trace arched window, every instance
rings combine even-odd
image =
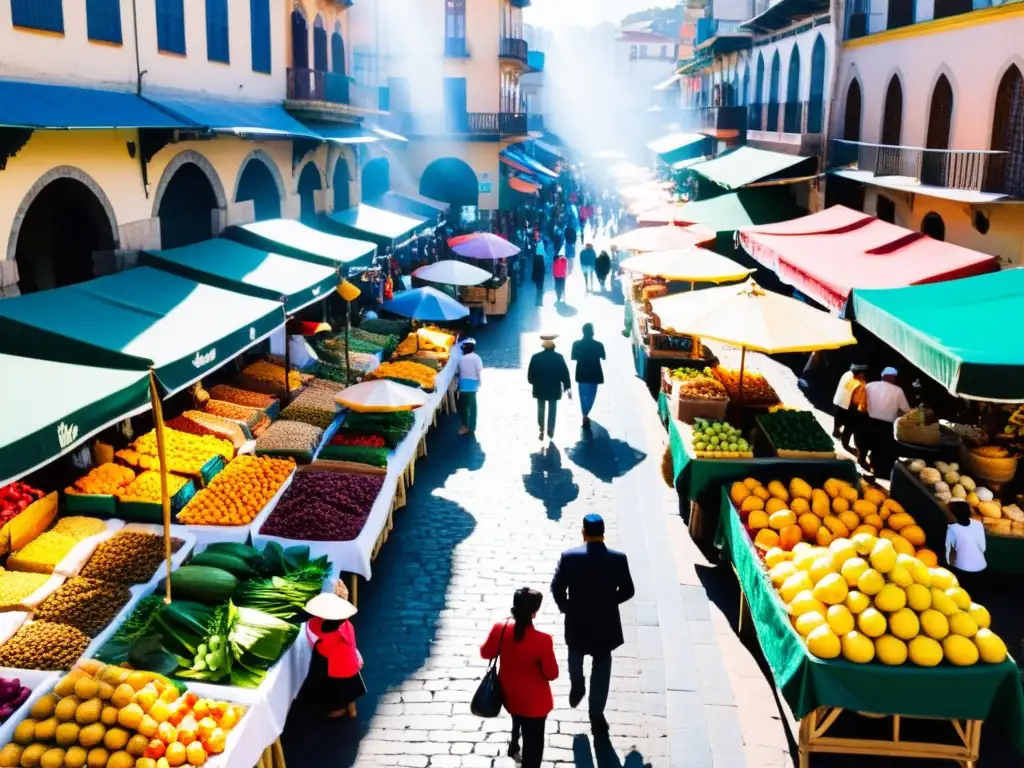
[[[823,37],[819,34],[816,38],[812,51],[810,81],[807,120],[807,132],[811,134],[821,133],[823,128],[824,108],[824,93],[826,62],[826,52]]]
[[[861,89],[858,82],[855,78],[849,85],[846,98],[844,121],[843,139],[849,141],[860,141],[862,102]]]
[[[779,99],[780,77],[780,57],[777,49],[773,56],[770,69],[768,92],[768,98],[767,123],[766,130],[772,132],[779,132]]]
[[[802,107],[799,100],[800,74],[800,56],[799,49],[795,43],[791,51],[788,67],[787,83],[783,130],[787,133],[801,133]]]
[[[311,74],[309,70],[309,58],[308,23],[300,7],[296,7],[291,16],[292,71],[288,73],[291,89],[290,97],[297,99],[309,99],[312,92]]]
[[[904,157],[903,153],[899,148],[901,140],[903,99],[902,87],[899,79],[895,74],[890,80],[885,96],[881,137],[880,143],[885,146],[878,151],[874,171],[877,176],[888,175],[904,175],[903,162]],[[911,172],[907,175],[917,175]]]
[[[346,104],[350,102],[349,81],[346,72],[346,57],[340,22],[336,21],[331,38],[331,74],[326,77],[326,98],[327,102]]]
[[[317,15],[314,24],[313,36],[314,64],[314,69],[318,72],[324,72],[328,71],[328,46],[327,35],[323,19],[320,15]]]
[[[953,94],[951,86],[945,75],[940,75],[931,96],[925,148],[943,150],[949,148],[953,102]],[[950,165],[950,154],[943,152],[925,152],[922,163],[921,178],[923,183],[940,186],[959,186],[970,181],[971,169],[958,165]]]
[[[755,88],[752,99],[752,103],[756,105],[760,105],[764,103],[763,93],[764,89],[764,62],[762,54],[760,52],[758,56],[756,69]]]
[[[986,191],[1002,193],[1017,197],[1024,194],[1024,121],[1024,78],[1016,65],[1011,65],[1002,78],[997,91],[993,120],[991,149],[1008,154],[990,157],[984,186]]]
[[[750,88],[750,69],[749,64],[744,70],[742,82],[742,88],[739,95],[739,104],[746,107],[750,102],[749,90]]]
[[[921,224],[921,232],[924,234],[937,240],[943,241],[945,236],[945,227],[944,222],[941,216],[934,212],[929,212],[924,217]]]

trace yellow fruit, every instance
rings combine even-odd
[[[803,514],[811,513],[811,509],[809,501],[803,498],[794,498],[791,499],[789,508],[796,514],[799,516]]]
[[[908,526],[915,524],[914,518],[904,512],[893,512],[889,517],[886,522],[889,528],[898,532]]]
[[[835,538],[848,538],[850,534],[847,527],[838,517],[829,515],[823,521],[824,526],[830,531]]]
[[[76,712],[80,702],[76,697],[72,695],[59,700],[55,707],[54,714],[60,722],[69,722],[74,721]]]
[[[42,757],[47,752],[47,746],[43,744],[32,744],[24,749],[21,756],[21,764],[22,768],[34,768],[40,764]]]
[[[785,486],[780,481],[771,481],[767,488],[768,492],[774,497],[779,499],[785,502],[789,502],[789,494]]]
[[[866,525],[871,527],[876,533],[872,535],[877,535],[877,531],[881,529],[884,525],[884,521],[879,514],[871,514],[873,515],[868,515],[863,518],[863,523]]]
[[[130,738],[125,748],[127,752],[137,758],[143,756],[149,743],[149,739],[140,734],[136,734]]]
[[[58,747],[49,749],[44,753],[39,764],[41,768],[64,768],[65,750]]]
[[[960,611],[948,617],[950,633],[967,638],[971,638],[977,633],[979,628],[976,622],[968,612]]]
[[[185,746],[177,741],[168,745],[165,755],[170,766],[179,766],[185,764],[187,757],[187,750]]]
[[[133,768],[135,765],[135,757],[124,751],[117,751],[111,754],[107,764],[107,768]]]
[[[890,572],[896,563],[897,553],[891,542],[883,540],[879,540],[875,544],[869,556],[869,560],[873,568],[882,574]]]
[[[205,750],[200,742],[195,742],[187,746],[186,753],[187,760],[190,765],[197,766],[203,765],[206,761],[207,755]]]
[[[885,584],[884,578],[881,573],[873,569],[869,568],[861,574],[857,582],[857,589],[866,595],[873,596],[881,592]]]
[[[779,533],[779,547],[786,551],[791,551],[796,545],[802,541],[803,535],[802,531],[798,525],[788,525],[781,529]]]
[[[918,613],[925,611],[931,607],[931,596],[929,588],[919,584],[913,584],[906,588],[907,603],[911,609]]]
[[[821,525],[821,521],[812,513],[808,512],[800,515],[797,522],[805,538],[813,540],[816,536],[817,532]]]
[[[84,768],[87,761],[87,753],[85,749],[79,746],[71,746],[65,754],[64,763],[64,768]]]
[[[972,602],[968,609],[968,612],[975,621],[979,629],[984,628],[989,628],[991,623],[991,618],[987,609],[980,604]]]
[[[141,719],[137,730],[142,735],[151,738],[156,734],[158,727],[158,723],[150,715],[146,714]]]
[[[792,616],[798,617],[811,612],[817,612],[824,615],[827,609],[820,601],[813,597],[811,592],[805,590],[798,594],[788,605],[789,611]]]
[[[129,733],[122,728],[116,727],[108,730],[105,735],[103,741],[104,747],[111,751],[115,751],[123,749],[127,744],[129,737]]]
[[[94,723],[81,729],[79,733],[79,742],[83,747],[90,748],[98,745],[102,742],[107,729],[101,723]]]
[[[36,722],[32,719],[25,719],[16,726],[13,737],[14,741],[21,745],[28,745],[32,743],[35,737],[35,728]]]
[[[74,691],[75,695],[82,701],[86,701],[93,698],[98,697],[99,683],[100,682],[90,677],[82,677],[76,682]]]
[[[867,608],[857,616],[857,625],[859,630],[866,635],[872,638],[878,637],[885,633],[887,627],[886,620],[882,613],[874,608]]]
[[[852,614],[857,615],[861,613],[870,606],[870,599],[867,595],[855,590],[851,590],[848,594],[844,604]]]
[[[57,697],[53,694],[48,694],[40,697],[32,707],[30,711],[30,715],[33,719],[40,720],[44,720],[54,715],[57,702]]]
[[[915,554],[915,548],[910,542],[901,535],[895,535],[889,539],[897,553],[912,556]]]
[[[761,486],[760,480],[751,477],[747,477],[749,478],[744,479],[743,484],[751,491],[755,488]]]
[[[957,586],[957,582],[956,578],[952,572],[945,568],[939,567],[930,568],[932,586],[943,591],[952,587]]]
[[[890,529],[886,528],[879,531],[879,538],[887,540],[891,540],[898,536],[898,534]]]
[[[932,604],[932,608],[938,611],[948,618],[959,610],[957,606],[947,594],[939,589],[932,587],[931,590]]]
[[[935,553],[928,549],[920,549],[916,552],[916,556],[926,567],[933,568],[938,566],[938,559]]]
[[[826,619],[829,625],[836,634],[841,637],[847,633],[853,631],[855,626],[855,620],[849,609],[844,605],[833,605],[828,608]]]
[[[101,713],[100,722],[106,726],[111,727],[117,725],[118,721],[118,715],[119,711],[117,708],[108,705],[103,707]]]
[[[904,664],[908,656],[908,652],[906,644],[901,640],[891,635],[883,635],[875,640],[875,648],[876,656],[881,663],[890,666],[896,666]]]
[[[811,512],[820,519],[823,519],[831,514],[831,509],[830,502],[826,499],[815,498],[811,504]]]
[[[800,571],[789,577],[782,585],[779,589],[779,593],[784,602],[789,603],[801,592],[805,591],[811,591],[814,586],[808,574],[805,572]]]
[[[759,529],[754,540],[754,545],[759,548],[766,551],[779,545],[780,541],[778,533],[768,528]]]
[[[925,546],[926,541],[926,537],[922,528],[916,524],[912,524],[900,530],[900,535],[916,548]]]
[[[847,511],[839,514],[838,516],[840,520],[852,534],[853,531],[860,526],[861,522],[858,516],[853,511]]]
[[[780,548],[776,547],[765,553],[764,560],[765,565],[769,570],[780,563],[788,560],[788,555],[786,551]]]
[[[785,510],[788,509],[787,502],[779,498],[773,497],[766,502],[764,510],[770,515],[781,510]]]
[[[821,547],[814,547],[808,546],[806,547],[794,548],[793,562],[798,569],[804,571],[809,571],[815,560],[827,552],[827,550]]]
[[[74,687],[78,680],[86,674],[81,669],[73,669],[58,682],[54,688],[54,692],[60,699],[74,694]]]
[[[945,593],[960,610],[968,610],[972,602],[967,592],[960,587],[953,587],[945,590]]]
[[[818,611],[809,611],[798,616],[793,624],[795,628],[801,636],[806,636],[814,629],[826,623],[824,616]]]
[[[861,664],[868,663],[873,660],[875,653],[875,649],[874,644],[870,638],[864,634],[855,631],[851,631],[842,636],[841,640],[842,654],[844,658],[851,662]]]
[[[751,495],[749,489],[741,482],[734,482],[730,489],[730,498],[734,505],[739,507],[745,499]]]
[[[868,516],[877,514],[878,510],[877,506],[872,502],[865,500],[857,500],[852,503],[851,510],[861,518],[865,518]]]
[[[947,618],[941,613],[934,609],[927,609],[920,614],[920,620],[921,628],[925,635],[935,640],[941,640],[949,634],[949,626]]]
[[[136,731],[144,714],[142,709],[137,703],[132,703],[118,711],[118,724],[131,731]]]
[[[859,534],[867,534],[873,536],[877,536],[878,532],[878,528],[872,525],[866,524],[861,524],[851,531],[851,536],[855,536]]]
[[[749,529],[754,531],[767,528],[769,524],[769,517],[765,512],[758,510],[750,512],[747,521],[747,525]]]
[[[846,582],[841,575],[834,573],[830,573],[826,575],[817,583],[812,592],[814,597],[827,605],[837,605],[843,603],[848,593],[848,587]]]
[[[102,701],[96,698],[84,702],[77,707],[75,718],[76,722],[81,725],[87,725],[95,723],[99,720],[102,709]]]
[[[846,500],[847,502],[851,504],[859,498],[858,490],[847,484],[840,489],[840,496]]]
[[[812,488],[807,482],[800,478],[794,478],[790,481],[789,488],[789,494],[792,499],[798,499],[810,500],[812,497]]]
[[[866,501],[876,505],[876,507],[885,503],[887,496],[886,492],[881,489],[874,487],[870,487],[865,489],[862,495]]]
[[[177,729],[169,722],[162,722],[158,728],[157,735],[158,738],[168,744],[170,744],[177,740]]]
[[[929,637],[920,635],[909,642],[908,646],[909,656],[911,661],[919,666],[926,667],[933,667],[938,665],[942,660],[944,656],[942,647],[939,642]]]
[[[796,566],[791,561],[784,561],[771,568],[769,572],[769,576],[774,586],[778,588],[791,576],[797,572]]]
[[[832,499],[831,504],[832,511],[837,515],[844,513],[849,511],[849,502],[844,498],[839,497]]]
[[[859,556],[864,557],[868,556],[874,547],[877,540],[876,536],[864,533],[852,535],[851,540]]]
[[[914,583],[911,573],[904,567],[897,563],[889,573],[887,577],[890,582],[902,588],[906,588]]]
[[[106,701],[112,697],[115,689],[112,685],[101,681],[98,690],[98,696],[101,700]]]
[[[87,757],[87,764],[88,768],[105,768],[109,758],[109,754],[105,748],[101,747],[97,747],[90,750]]]
[[[80,727],[75,723],[69,722],[59,724],[56,730],[55,739],[58,745],[67,747],[78,743]]]
[[[968,638],[955,634],[951,634],[941,641],[945,659],[955,666],[970,666],[976,664],[979,658],[979,651],[976,645]]]
[[[981,660],[987,663],[995,664],[1002,663],[1007,657],[1007,649],[1003,640],[997,635],[987,628],[978,629],[977,633],[972,640],[978,649]]]
[[[894,612],[889,618],[889,629],[894,636],[902,640],[909,640],[917,636],[920,632],[920,623],[917,614],[909,608],[904,607]]]
[[[757,498],[764,502],[771,498],[771,494],[762,485],[752,489],[752,495]]]
[[[840,572],[850,588],[857,587],[860,576],[870,568],[869,563],[860,557],[854,557],[845,561],[842,565]]]
[[[16,743],[8,743],[0,752],[0,767],[5,768],[20,768],[21,760],[24,748]]]
[[[778,531],[787,526],[796,525],[796,517],[792,511],[788,509],[782,509],[769,514],[769,526],[773,529]]]
[[[135,691],[132,686],[126,683],[119,684],[110,699],[111,704],[119,709],[123,708],[132,702],[135,695]]]
[[[837,573],[830,554],[825,554],[815,559],[808,571],[812,581],[816,584],[828,575]]]
[[[843,563],[857,556],[856,549],[851,540],[845,539],[838,539],[829,544],[829,551],[837,568],[841,567]]]
[[[157,768],[157,764],[156,760],[152,758],[143,757],[137,759],[136,763],[135,768]]]
[[[827,547],[834,540],[835,536],[828,528],[823,525],[816,531],[815,540],[818,546],[823,547]]]
[[[35,729],[35,740],[39,742],[52,741],[55,737],[56,730],[59,723],[55,717],[51,717],[44,720],[36,722]]]
[[[838,657],[841,652],[841,645],[839,637],[826,625],[821,625],[810,632],[806,638],[806,644],[811,654],[822,659],[832,659]]]

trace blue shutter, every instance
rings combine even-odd
[[[184,0],[156,0],[157,44],[160,51],[185,55],[186,53],[184,10]]]
[[[120,44],[123,42],[121,21],[120,0],[86,0],[87,28],[88,40],[116,43]]]
[[[272,72],[271,55],[271,36],[269,0],[250,0],[250,20],[252,59],[252,67],[253,71],[268,73]]]
[[[228,0],[206,0],[206,23],[208,60],[226,63],[230,63],[229,38],[228,7]]]
[[[64,29],[62,0],[11,0],[12,24],[16,27],[63,33]]]

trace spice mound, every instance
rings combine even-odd
[[[89,638],[78,629],[69,625],[44,621],[33,621],[23,626],[6,642],[0,646],[0,666],[51,671],[70,668],[82,655],[90,643]]]
[[[87,562],[81,572],[81,576],[93,579],[118,582],[129,585],[146,583],[152,578],[164,557],[164,544],[161,536],[138,531],[126,531],[122,530],[100,545]],[[185,543],[179,539],[171,539],[172,551],[176,551]]]
[[[94,637],[107,627],[131,598],[131,594],[126,585],[78,576],[68,580],[40,605],[36,615],[38,619],[73,626],[89,636]]]

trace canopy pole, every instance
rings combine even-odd
[[[738,402],[742,405],[743,395],[743,385],[745,362],[745,357],[746,349],[744,345],[741,349],[741,356],[739,377],[738,390]]]
[[[696,281],[692,280],[690,282],[690,290],[691,292],[695,290],[695,282]]]
[[[351,302],[346,300],[345,303],[345,359],[346,381],[346,386],[352,386],[351,363],[349,350],[350,344],[351,310]]]
[[[171,526],[171,509],[168,488],[168,467],[166,453],[166,447],[162,407],[158,391],[155,373],[150,369],[150,391],[156,437],[159,465],[163,527],[167,576],[166,581],[164,602],[169,605],[172,601],[171,588],[172,561]]]
[[[284,395],[282,399],[283,406],[288,406],[290,402],[290,384],[289,380],[290,366],[290,351],[289,336],[287,328],[287,320],[284,330],[285,339],[284,356]]]

